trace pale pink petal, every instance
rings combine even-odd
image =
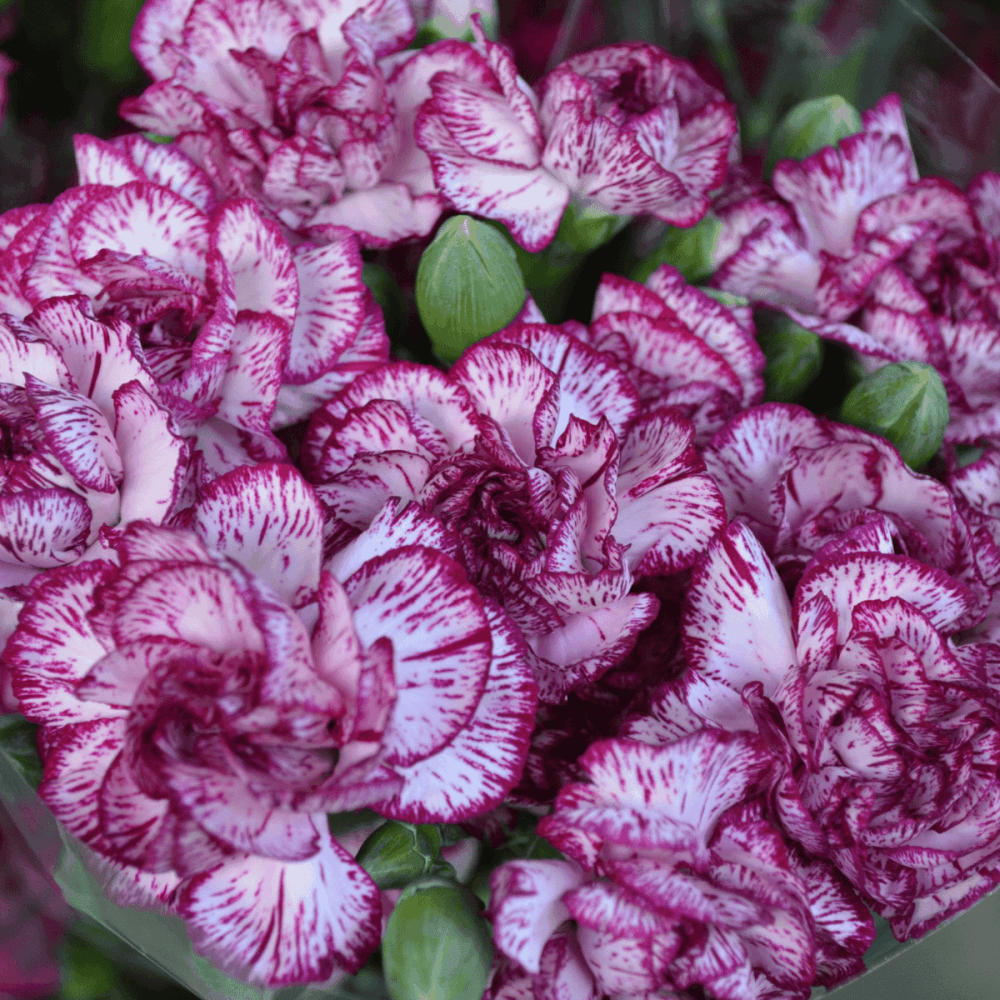
[[[95,196],[78,211],[69,227],[69,247],[76,261],[85,261],[106,250],[161,260],[196,278],[205,276],[205,255],[208,245],[208,219],[199,209],[170,190],[147,182],[133,182]]]
[[[4,656],[12,675],[14,692],[19,701],[19,711],[33,721],[58,725],[93,719],[119,716],[120,712],[102,705],[82,703],[74,692],[77,684],[108,650],[95,633],[87,614],[93,603],[95,591],[107,578],[111,568],[106,562],[90,561],[62,570],[43,579],[22,611],[17,634],[8,642]]]
[[[111,186],[118,186],[133,181],[141,181],[147,178],[125,153],[110,143],[89,135],[74,135],[73,142],[79,185],[100,184]]]
[[[483,161],[468,152],[454,139],[441,119],[431,109],[434,103],[428,102],[417,116],[416,127],[417,142],[430,158],[435,182],[440,191],[457,210],[499,220],[504,223],[521,246],[530,252],[537,252],[549,244],[555,235],[570,196],[569,188],[541,166],[530,168],[517,165]]]
[[[124,151],[145,177],[154,183],[169,188],[206,213],[210,213],[215,209],[217,201],[212,183],[207,174],[173,144],[152,142],[137,134],[130,134],[112,141],[112,145]]]
[[[772,694],[797,663],[791,628],[791,610],[783,584],[759,542],[744,524],[735,522],[710,544],[705,557],[694,570],[688,592],[683,637],[685,653],[691,667],[739,692],[749,683],[760,682],[766,695]]]
[[[475,345],[467,350],[449,372],[449,377],[465,388],[478,410],[491,418],[505,430],[516,452],[527,465],[534,465],[537,444],[547,444],[541,433],[556,421],[556,393],[553,389],[558,377],[526,348],[492,342],[487,345]]]
[[[432,231],[445,206],[440,195],[433,191],[415,196],[406,184],[383,181],[368,189],[348,192],[335,202],[325,204],[315,212],[310,221],[308,233],[318,243],[326,240],[325,228],[352,228],[365,248],[383,248],[405,240],[426,236]]]
[[[84,553],[91,533],[92,515],[88,504],[77,493],[64,489],[39,489],[0,494],[0,584],[9,585],[4,578],[9,565],[30,567],[32,571],[68,564],[77,560]]]
[[[837,641],[843,644],[851,628],[851,611],[862,601],[901,598],[928,617],[934,627],[947,633],[973,607],[973,597],[965,586],[945,572],[905,556],[864,553],[857,553],[814,562],[806,571],[801,580],[795,597],[796,610],[818,595],[823,594],[831,601],[838,614]]]
[[[71,834],[99,849],[107,847],[102,833],[98,805],[100,791],[105,775],[124,744],[125,720],[120,718],[99,718],[46,732],[45,769],[39,793],[53,813]]]
[[[26,374],[25,384],[29,401],[37,419],[47,447],[78,484],[101,493],[114,493],[123,476],[121,460],[108,420],[93,402],[79,395],[50,386]]]
[[[294,319],[289,355],[285,371],[286,377],[297,383],[309,382],[324,374],[358,335],[366,314],[367,294],[360,276],[361,262],[356,243],[352,237],[346,235],[321,247],[301,246],[294,251],[294,263],[300,290],[298,310]]]
[[[191,443],[180,436],[169,413],[157,403],[137,381],[130,381],[114,392],[115,424],[115,438],[125,474],[120,490],[120,512],[122,525],[141,518],[156,524],[162,523],[174,513],[182,497],[190,473]]]
[[[234,281],[236,309],[272,314],[291,325],[295,319],[299,297],[299,284],[289,247],[276,224],[262,217],[252,200],[226,200],[212,218],[210,247],[219,253]]]

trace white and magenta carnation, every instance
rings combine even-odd
[[[137,332],[141,356],[182,433],[196,438],[210,471],[217,475],[245,462],[284,459],[285,451],[272,429],[307,418],[318,402],[388,354],[381,314],[361,280],[361,260],[355,238],[345,229],[323,246],[290,246],[273,223],[263,218],[252,201],[231,199],[218,205],[203,172],[178,150],[132,136],[110,143],[80,135],[75,144],[81,185],[58,196],[50,208],[40,206],[4,217],[17,230],[0,257],[0,300],[5,311],[23,317],[49,299],[77,295],[88,298],[96,316],[128,323]]]
[[[662,744],[708,724],[730,731],[757,730],[766,736],[778,761],[772,798],[785,831],[811,854],[829,858],[890,923],[899,940],[923,934],[1000,884],[1000,732],[998,728],[998,652],[994,643],[955,644],[961,628],[983,617],[973,593],[951,575],[894,550],[892,535],[864,524],[845,532],[835,550],[820,554],[807,565],[790,602],[777,571],[748,527],[737,520],[713,543],[693,574],[682,630],[689,672],[654,695],[650,711],[631,720],[624,732],[634,738]]]
[[[412,364],[389,365],[360,377],[314,416],[304,447],[304,460],[334,526],[330,544],[335,547],[365,528],[388,498],[416,499],[457,534],[462,563],[483,594],[501,603],[524,634],[545,700],[559,700],[567,691],[595,679],[619,662],[657,612],[653,594],[631,592],[640,577],[674,574],[690,566],[725,521],[720,497],[693,448],[693,426],[674,409],[641,411],[637,391],[609,356],[591,349],[565,329],[539,324],[516,324],[469,348],[448,374]]]
[[[469,59],[465,43],[444,41],[417,52],[405,51],[418,26],[407,0],[318,0],[181,0],[148,0],[133,31],[133,51],[154,82],[141,96],[123,102],[122,115],[140,128],[170,136],[207,171],[220,196],[253,198],[267,215],[293,231],[324,241],[342,225],[356,231],[366,246],[385,246],[430,233],[444,207],[425,155],[414,144],[414,119],[420,104],[431,94],[426,81],[437,71],[465,73]]]
[[[541,1000],[600,1000],[604,997],[687,996],[692,989],[717,998],[806,1000],[813,984],[832,985],[863,970],[862,955],[874,936],[873,920],[858,897],[828,863],[805,858],[767,818],[759,793],[765,790],[772,759],[760,738],[708,729],[659,748],[623,739],[595,743],[580,760],[588,782],[568,785],[559,793],[554,812],[539,823],[539,831],[568,856],[566,861],[514,861],[493,873],[490,911],[497,947],[505,958],[492,985],[491,1000],[529,995]]]
[[[636,43],[610,46],[571,57],[538,83],[537,95],[518,75],[510,54],[503,46],[487,40],[478,25],[471,72],[443,71],[430,78],[431,99],[421,107],[416,124],[417,143],[429,155],[437,188],[457,210],[503,221],[520,245],[534,253],[553,240],[566,207],[572,201],[618,215],[648,213],[680,226],[691,226],[707,213],[710,192],[722,185],[736,134],[735,111],[721,93],[701,79],[688,62],[671,56],[656,46]]]
[[[817,416],[798,406],[771,403],[737,414],[702,452],[707,468],[725,497],[728,518],[741,520],[751,528],[788,586],[794,587],[811,559],[836,554],[849,540],[851,531],[866,526],[872,537],[891,538],[891,550],[941,570],[964,582],[984,602],[988,602],[998,563],[995,556],[975,545],[971,529],[947,487],[929,476],[912,472],[885,438]]]
[[[0,326],[0,648],[12,630],[20,604],[38,573],[50,568],[73,564],[99,547],[100,532],[141,518],[156,524],[169,520],[184,506],[193,471],[191,442],[182,436],[146,363],[133,328],[118,319],[97,320],[84,298],[64,298],[44,302],[23,322],[8,315]]]
[[[40,794],[67,830],[132,875],[120,889],[129,902],[162,905],[183,917],[197,949],[222,967],[260,986],[322,981],[359,967],[379,942],[383,908],[375,885],[329,832],[326,814],[370,805],[389,817],[414,822],[457,822],[496,806],[520,777],[534,715],[536,690],[519,635],[502,610],[482,597],[453,558],[454,545],[439,523],[419,509],[388,505],[367,531],[324,566],[322,511],[311,490],[290,467],[267,464],[235,471],[215,481],[189,515],[190,530],[169,530],[135,522],[116,536],[110,555],[51,573],[34,588],[4,661],[23,714],[40,725],[45,772]]]
[[[611,273],[603,275],[596,294],[591,325],[577,334],[597,350],[611,354],[637,391],[642,405],[649,407],[671,406],[680,409],[695,425],[697,445],[702,445],[736,413],[761,401],[764,391],[763,373],[766,360],[757,343],[750,309],[730,309],[686,282],[676,269],[665,264],[656,269],[643,285]]]

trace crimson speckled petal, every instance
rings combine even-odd
[[[181,890],[179,910],[184,917],[196,948],[224,969],[258,985],[273,987],[306,981],[325,982],[345,972],[356,972],[378,941],[381,928],[381,906],[377,888],[343,848],[327,835],[318,854],[301,862],[286,862],[254,856],[239,857],[187,882]]]

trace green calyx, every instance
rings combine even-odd
[[[868,376],[850,391],[842,403],[841,420],[884,437],[897,447],[905,462],[916,471],[923,468],[940,447],[950,418],[947,394],[939,374],[932,366],[916,361],[887,364]]]
[[[434,239],[421,256],[416,279],[416,297],[418,312],[436,353],[444,361],[450,363],[456,360],[464,349],[512,322],[525,301],[526,289],[513,247],[507,238],[490,224],[460,214],[443,223]]]
[[[434,825],[416,825],[388,820],[372,833],[361,846],[356,859],[380,889],[399,889],[428,874],[453,874],[451,866],[439,858],[442,841],[440,830]]]

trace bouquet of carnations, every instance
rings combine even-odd
[[[77,186],[0,216],[0,736],[1,850],[17,853],[0,880],[15,902],[55,878],[69,902],[203,996],[269,996],[279,987],[408,1000],[800,1000],[861,974],[879,922],[899,941],[920,938],[1000,884],[1000,174],[982,173],[965,190],[918,172],[900,99],[890,93],[862,113],[836,95],[799,103],[771,129],[766,162],[743,157],[735,106],[691,64],[649,43],[617,43],[567,56],[529,86],[496,30],[493,4],[406,0],[147,0],[132,31],[132,49],[153,82],[121,110],[136,131],[112,140],[76,136]],[[43,962],[56,914],[16,920]]]

